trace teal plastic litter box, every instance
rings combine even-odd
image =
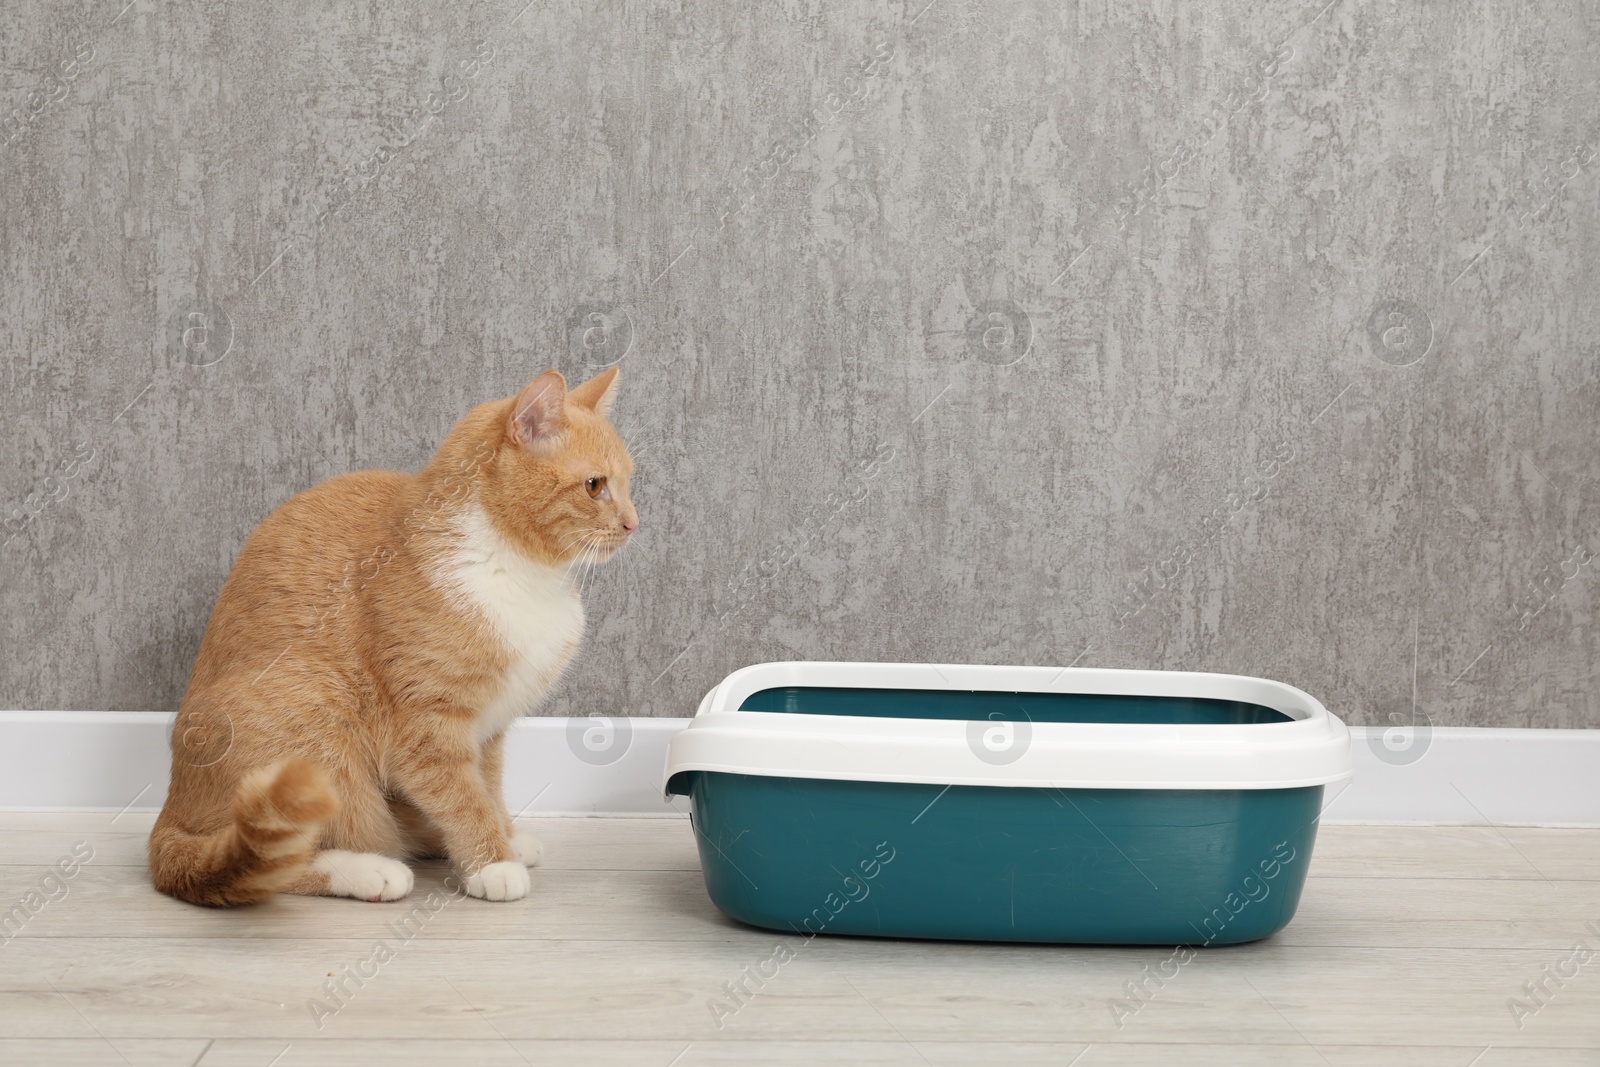
[[[1287,925],[1296,910],[1310,863],[1324,788],[1352,774],[1348,729],[1313,697],[1291,686],[1259,678],[1202,673],[961,665],[785,662],[754,665],[732,673],[706,696],[696,715],[669,746],[664,791],[687,797],[708,893],[723,913],[750,925],[793,933],[1033,942],[1216,945],[1260,940]]]

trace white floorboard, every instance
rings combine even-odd
[[[708,1005],[784,937],[731,923],[705,897],[688,822],[656,819],[525,819],[547,846],[531,899],[509,905],[462,900],[445,905],[409,940],[397,941],[390,925],[411,908],[299,897],[226,912],[184,906],[151,890],[142,854],[150,814],[0,814],[0,909],[40,888],[49,865],[83,841],[95,856],[0,949],[0,1064],[312,1065],[317,1064],[705,1064],[1031,1064],[1402,1065],[1409,1067],[1563,1067],[1600,1061],[1600,830],[1324,826],[1300,911],[1288,929],[1264,943],[1205,951],[1119,1026],[1110,1003],[1171,949],[1011,946],[823,938],[806,945],[752,1001],[718,1026]],[[1506,1004],[1582,941],[1598,954],[1518,1028]],[[338,1006],[321,985],[371,956],[379,938],[395,945],[395,955]],[[441,883],[443,867],[420,870],[412,904]],[[315,998],[340,1009],[317,1019],[307,1002]]]

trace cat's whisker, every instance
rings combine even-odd
[[[574,549],[574,554],[568,562],[569,573],[575,573],[581,567],[583,559],[591,541],[601,536],[601,532],[588,529],[582,529],[565,538],[559,551],[565,553]]]
[[[565,561],[563,565],[567,581],[576,589],[582,566],[583,553],[581,548],[574,551],[572,555]]]
[[[596,531],[595,538],[595,553],[594,558],[591,564],[591,575],[597,573],[601,562],[601,556],[607,547],[608,535],[606,531]]]
[[[566,565],[568,580],[581,597],[598,534],[592,530],[579,530],[566,540],[572,542],[581,541],[577,550]]]
[[[570,544],[581,539],[589,538],[594,532],[593,528],[583,527],[568,534],[564,539],[564,543]]]
[[[580,590],[580,594],[587,586],[595,573],[599,560],[599,555],[602,548],[603,533],[597,532],[591,538],[586,572]]]

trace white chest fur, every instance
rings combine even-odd
[[[477,613],[512,657],[496,689],[478,711],[478,733],[480,742],[504,730],[513,718],[532,709],[556,682],[577,649],[585,625],[582,604],[564,569],[535,562],[504,539],[493,527],[483,510],[475,505],[461,511],[454,521],[458,538],[456,549],[443,561],[436,579],[462,609]]]

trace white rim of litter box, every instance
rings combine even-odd
[[[1081,668],[844,662],[777,662],[748,666],[732,673],[706,695],[691,723],[670,741],[662,789],[684,771],[705,771],[783,777],[956,785],[1067,788],[1255,790],[1324,785],[1351,777],[1350,731],[1311,695],[1283,683],[1254,677],[1208,673]],[[997,722],[739,711],[740,704],[758,691],[791,686],[1118,695],[1223,699],[1258,704],[1289,716],[1291,721],[1259,724],[1187,725],[1099,723],[1033,723],[1013,725],[1009,739]]]

